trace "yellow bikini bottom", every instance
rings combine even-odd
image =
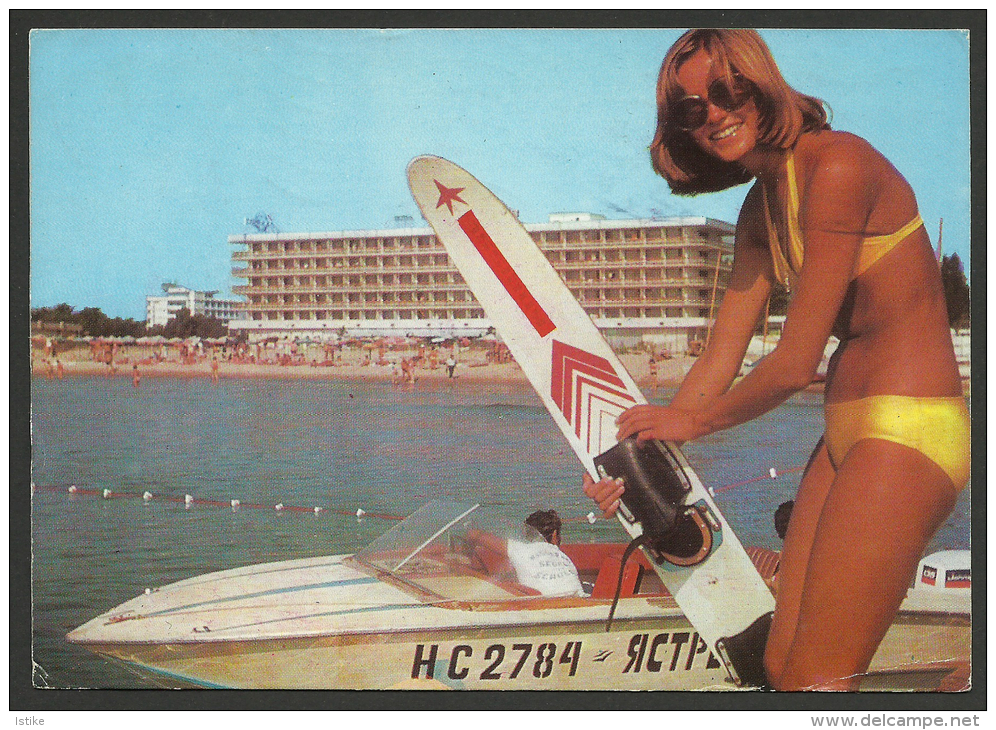
[[[866,438],[882,439],[904,445],[920,452],[933,461],[948,474],[957,490],[963,489],[971,476],[971,420],[965,400],[961,397],[915,397],[891,395],[879,395],[825,406],[826,433],[825,440],[832,463],[839,466],[853,445]]]

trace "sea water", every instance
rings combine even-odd
[[[496,508],[518,522],[535,509],[555,509],[565,518],[565,541],[622,541],[625,535],[614,521],[584,519],[595,507],[580,490],[581,467],[533,391],[524,382],[490,384],[458,379],[399,386],[380,381],[284,380],[146,378],[137,389],[125,378],[79,378],[35,381],[32,386],[32,624],[36,684],[57,687],[152,687],[123,668],[64,641],[65,633],[144,590],[201,574],[248,564],[356,551],[415,509],[431,499],[477,502]],[[779,504],[795,495],[802,468],[822,431],[821,395],[803,392],[759,420],[685,446],[685,454],[744,543],[779,548],[771,517]],[[970,487],[928,550],[969,548]],[[243,505],[238,509],[200,504],[203,500],[228,504],[235,498]],[[652,402],[663,402],[671,393],[661,390],[648,394]],[[109,500],[78,490],[111,490]],[[277,504],[323,511],[276,510]]]

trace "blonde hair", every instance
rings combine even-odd
[[[666,179],[674,194],[685,195],[721,190],[750,181],[752,175],[739,164],[723,162],[703,152],[687,132],[679,129],[670,121],[670,107],[685,95],[677,79],[678,70],[689,57],[702,50],[711,56],[729,83],[736,75],[754,87],[754,99],[760,118],[760,143],[783,148],[791,148],[803,132],[830,128],[822,100],[796,92],[783,78],[768,47],[756,31],[748,29],[695,29],[685,33],[674,43],[663,61],[657,84],[658,121],[650,151],[654,170]]]

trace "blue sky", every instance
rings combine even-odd
[[[35,31],[30,40],[31,305],[99,306],[107,315],[144,319],[144,298],[168,281],[229,296],[232,284],[229,235],[248,231],[243,221],[261,211],[269,213],[282,233],[391,227],[395,216],[410,215],[423,224],[405,181],[405,167],[413,156],[431,152],[466,167],[528,222],[543,222],[552,211],[588,211],[614,218],[693,214],[734,221],[747,187],[690,198],[675,198],[651,169],[647,150],[655,120],[654,84],[662,57],[681,29],[413,30],[98,29]],[[833,109],[833,127],[863,136],[884,153],[914,187],[932,241],[943,217],[945,253],[957,252],[968,268],[970,248],[969,43],[966,33],[948,30],[761,30],[787,80],[799,90],[825,99]]]

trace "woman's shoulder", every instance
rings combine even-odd
[[[795,148],[796,166],[810,169],[837,165],[858,164],[866,165],[873,160],[884,160],[883,156],[866,140],[852,133],[835,131],[822,131],[818,133],[805,134],[800,138]]]
[[[887,159],[866,140],[852,133],[824,131],[820,133],[801,137],[795,149],[795,165],[797,177],[802,188],[833,186],[844,184],[869,190],[876,189],[895,172]]]

